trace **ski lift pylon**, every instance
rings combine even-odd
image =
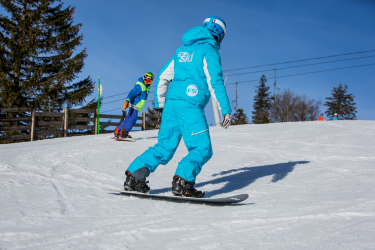
[[[273,92],[273,96],[271,98],[272,100],[276,100],[278,93],[277,93],[276,78],[276,69],[274,69],[275,74],[274,83]]]

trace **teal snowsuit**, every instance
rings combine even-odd
[[[161,164],[165,165],[171,160],[182,138],[188,150],[189,154],[179,162],[175,175],[191,182],[195,181],[203,166],[213,155],[208,125],[206,120],[204,108],[213,94],[217,100],[223,114],[230,114],[231,110],[229,101],[226,92],[222,76],[221,61],[218,51],[220,47],[206,28],[198,26],[191,29],[185,33],[182,40],[184,45],[178,48],[173,58],[163,67],[158,76],[155,91],[155,108],[163,108],[162,122],[158,137],[158,142],[155,146],[151,147],[131,163],[127,171],[131,172],[138,180],[142,181]]]

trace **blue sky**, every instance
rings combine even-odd
[[[139,77],[149,70],[156,74],[171,57],[182,43],[181,38],[187,30],[202,23],[207,16],[216,15],[224,19],[227,25],[227,31],[220,52],[224,74],[264,70],[312,63],[375,55],[375,52],[296,63],[264,67],[231,72],[225,70],[304,59],[371,50],[375,50],[375,1],[366,0],[284,1],[271,0],[257,1],[226,1],[222,0],[208,1],[169,1],[163,0],[153,1],[149,0],[137,1],[100,1],[96,0],[84,1],[64,0],[64,6],[75,6],[74,22],[83,24],[81,31],[84,35],[83,46],[87,48],[88,55],[83,72],[78,76],[82,79],[90,75],[95,82],[100,75],[103,88],[104,102],[101,111],[113,110],[109,114],[120,114],[126,94],[105,99],[106,97],[130,91]],[[348,84],[350,94],[355,94],[358,120],[375,120],[375,65],[362,67],[282,78],[277,79],[277,85],[281,90],[289,88],[298,94],[306,94],[311,98],[325,102],[325,98],[331,96],[331,90],[340,84]],[[375,63],[375,57],[276,71],[278,76]],[[244,110],[250,120],[257,81],[238,84],[238,106]],[[258,79],[264,74],[269,78],[275,76],[271,70],[264,72],[227,77],[227,91],[230,101],[235,100],[235,85],[230,83]],[[206,106],[206,113],[209,124],[214,122],[211,102]],[[268,79],[268,85],[272,88],[274,80]],[[146,105],[151,107],[152,93]],[[325,112],[325,106],[320,109]]]

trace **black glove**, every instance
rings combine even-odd
[[[224,117],[224,119],[221,126],[222,127],[226,129],[231,125],[231,114],[225,114]]]
[[[161,119],[163,110],[163,108],[155,108],[154,111],[154,115],[158,117],[158,119]]]

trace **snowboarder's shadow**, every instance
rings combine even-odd
[[[253,167],[246,167],[242,168],[223,171],[218,174],[214,174],[213,176],[217,176],[224,175],[224,176],[210,181],[198,183],[194,186],[197,188],[209,184],[216,185],[214,184],[226,183],[222,187],[216,190],[210,191],[206,193],[205,197],[209,198],[209,197],[220,194],[225,193],[229,193],[236,190],[239,190],[249,185],[254,182],[258,179],[267,176],[272,176],[270,183],[274,183],[279,181],[285,178],[289,173],[293,171],[295,166],[298,164],[305,164],[310,162],[308,161],[299,161],[297,162],[291,162],[268,165]]]
[[[274,183],[283,179],[288,175],[288,173],[292,172],[297,164],[305,164],[310,162],[308,161],[299,161],[295,162],[291,162],[268,165],[253,167],[247,167],[223,171],[217,174],[212,175],[215,176],[223,176],[212,180],[198,183],[194,186],[198,189],[208,184],[212,185],[221,184],[221,183],[225,185],[216,190],[206,192],[205,199],[219,194],[228,193],[241,189],[249,185],[259,178],[267,176],[272,176],[270,183]],[[163,189],[150,190],[150,194],[157,194],[166,192],[170,191],[170,188],[163,188]]]

